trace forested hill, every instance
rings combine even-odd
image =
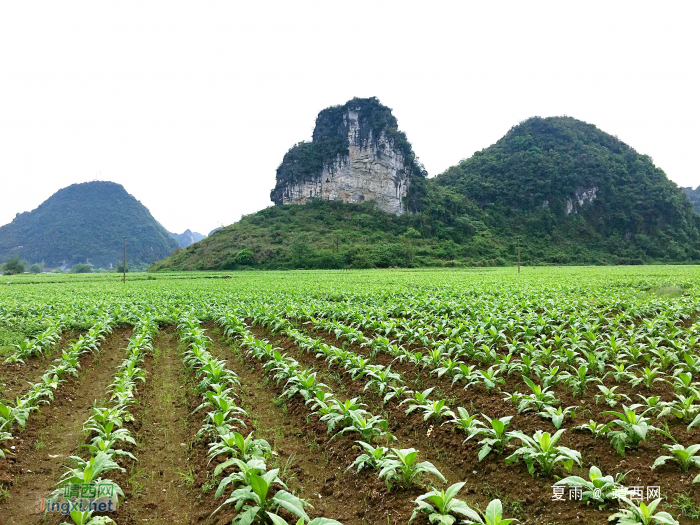
[[[523,260],[528,264],[637,264],[655,262],[700,262],[700,215],[696,214],[688,197],[646,156],[590,124],[569,117],[533,118],[513,127],[501,140],[426,182],[416,213],[395,217],[378,211],[370,201],[360,205],[315,201],[302,205],[276,206],[249,216],[155,265],[153,269],[329,268],[443,265],[491,265],[515,262],[519,236]]]
[[[604,251],[624,257],[683,260],[700,258],[700,220],[687,197],[648,156],[640,154],[626,144],[590,124],[568,117],[532,118],[511,129],[502,139],[437,177],[434,182],[469,198],[485,213],[484,222],[496,230],[527,236],[543,256],[553,246],[559,246],[572,257],[576,256],[576,246]]]
[[[0,227],[0,262],[16,255],[30,262],[44,262],[48,267],[69,266],[78,263],[86,263],[105,268],[122,258],[123,246],[123,237],[127,236],[127,258],[131,265],[147,264],[168,256],[179,246],[166,230],[157,222],[146,208],[120,185],[112,182],[96,181],[72,185],[58,191],[33,211],[18,214],[10,224]]]

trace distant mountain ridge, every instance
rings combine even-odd
[[[43,262],[49,267],[69,267],[77,263],[89,263],[96,267],[107,268],[123,258],[123,238],[127,238],[127,261],[130,266],[149,264],[169,256],[179,245],[151,214],[148,209],[125,190],[120,184],[104,181],[94,181],[69,186],[58,191],[34,210],[18,214],[12,222],[0,227],[0,262],[16,255],[30,262]]]
[[[186,231],[180,234],[169,232],[172,238],[178,242],[179,247],[184,248],[202,240],[208,236],[186,229]]]
[[[261,210],[152,266],[153,270],[280,269],[307,268],[361,268],[403,266],[501,265],[517,261],[517,245],[526,264],[639,264],[655,262],[700,262],[700,219],[687,195],[646,155],[588,123],[569,117],[533,117],[513,127],[499,141],[431,179],[413,178],[422,183],[407,214],[396,216],[383,212],[374,200],[354,204],[314,197],[304,205],[284,204]],[[294,173],[316,173],[318,158],[295,158]]]

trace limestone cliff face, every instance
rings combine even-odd
[[[277,204],[303,204],[312,199],[339,200],[348,203],[359,203],[371,200],[376,202],[379,209],[398,215],[405,213],[411,182],[415,176],[425,176],[417,162],[405,135],[399,131],[390,110],[373,99],[354,99],[345,105],[327,109],[321,112],[317,120],[312,143],[299,143],[289,151],[277,171],[277,184],[270,197]]]

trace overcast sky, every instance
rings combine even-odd
[[[431,177],[498,140],[510,127],[531,116],[568,115],[592,123],[648,155],[680,186],[699,186],[700,108],[700,2],[485,2],[293,1],[265,2],[139,2],[0,2],[0,225],[11,221],[17,213],[33,209],[57,190],[70,184],[97,179],[122,183],[170,232],[190,229],[204,233],[271,205],[268,194],[275,184],[275,171],[286,151],[298,141],[309,140],[319,110],[358,97],[376,96],[393,111]]]

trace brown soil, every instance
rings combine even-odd
[[[103,341],[97,353],[87,354],[82,362],[79,377],[70,379],[56,390],[54,401],[31,414],[27,427],[10,442],[13,454],[0,461],[0,481],[5,491],[4,497],[0,503],[0,513],[3,525],[23,525],[60,522],[60,516],[56,515],[46,517],[33,513],[41,498],[46,498],[55,488],[63,472],[68,457],[77,453],[84,442],[82,427],[95,400],[103,397],[111,380],[132,332],[132,327],[118,328]]]
[[[55,359],[60,356],[62,350],[66,348],[72,340],[78,338],[81,333],[69,331],[63,333],[60,339],[50,349],[39,356],[27,358],[24,363],[8,363],[0,362],[0,399],[13,400],[27,392],[31,387],[31,385],[37,382]]]
[[[218,519],[207,519],[214,509],[213,492],[208,497],[200,489],[206,481],[207,444],[196,440],[196,432],[200,429],[203,413],[192,415],[192,411],[202,402],[194,394],[190,375],[180,359],[177,335],[171,327],[157,333],[154,343],[154,355],[146,357],[145,366],[147,373],[146,382],[139,390],[137,397],[139,403],[132,412],[136,420],[128,425],[138,445],[130,450],[139,461],[126,460],[127,473],[112,476],[125,492],[125,500],[111,517],[120,525],[131,525],[139,523],[166,524],[210,524],[219,523]]]
[[[504,502],[507,517],[516,517],[525,523],[564,523],[581,519],[590,523],[605,523],[612,510],[596,511],[574,501],[552,502],[552,480],[530,476],[524,464],[506,465],[501,457],[491,454],[479,463],[477,439],[462,444],[464,435],[438,423],[424,422],[421,414],[404,415],[404,408],[391,403],[384,408],[377,394],[363,391],[364,381],[352,381],[337,368],[331,366],[330,373],[325,362],[316,359],[314,355],[302,352],[291,339],[279,336],[257,326],[252,330],[256,337],[267,339],[291,353],[301,364],[318,368],[322,379],[338,393],[342,392],[349,396],[361,396],[374,414],[383,414],[390,423],[390,430],[398,437],[402,447],[412,446],[422,451],[442,471],[441,462],[448,462],[457,475],[456,481],[447,473],[449,482],[468,481],[461,494],[470,504],[473,500],[482,507],[492,498],[498,497]],[[574,474],[586,477],[589,465],[596,465],[606,474],[630,471],[625,480],[627,486],[659,486],[666,501],[672,501],[677,493],[686,493],[697,506],[700,502],[700,487],[691,484],[694,475],[684,474],[671,464],[651,472],[649,468],[655,458],[667,452],[661,445],[670,441],[659,434],[652,433],[637,451],[627,451],[626,457],[620,457],[604,437],[596,439],[589,432],[570,430],[563,435],[560,444],[581,451],[585,468],[574,468]],[[436,387],[432,397],[448,399],[452,407],[463,406],[471,413],[484,413],[492,417],[514,416],[509,430],[521,430],[529,435],[539,429],[556,432],[550,422],[533,413],[517,415],[517,406],[503,401],[504,393],[487,391],[483,386],[473,387],[466,391],[457,385],[451,389],[449,377],[438,378],[409,364],[394,362],[391,369],[401,372],[411,387],[417,389]],[[585,408],[578,411],[575,418],[567,418],[563,426],[567,428],[586,423],[591,419],[605,423],[613,418],[599,414],[611,408],[604,404],[595,404],[596,389],[593,384],[582,398],[574,398],[566,386],[561,385],[554,389],[563,406],[580,405]],[[622,386],[617,390],[637,400],[636,394],[659,395],[668,401],[673,397],[670,385],[658,383],[652,390]],[[700,432],[697,428],[687,433],[684,423],[669,419],[669,426],[675,438],[686,446],[700,441]],[[502,392],[527,391],[526,384],[507,380]],[[316,330],[315,335],[337,346],[343,346],[330,334]],[[367,349],[356,344],[346,345],[356,353],[368,355]],[[385,365],[391,363],[392,357],[380,354],[375,361]],[[668,509],[674,516],[679,514],[677,509]],[[693,523],[687,518],[682,518],[680,523]],[[475,495],[471,498],[464,497],[465,493]],[[507,453],[514,451],[513,445]]]

